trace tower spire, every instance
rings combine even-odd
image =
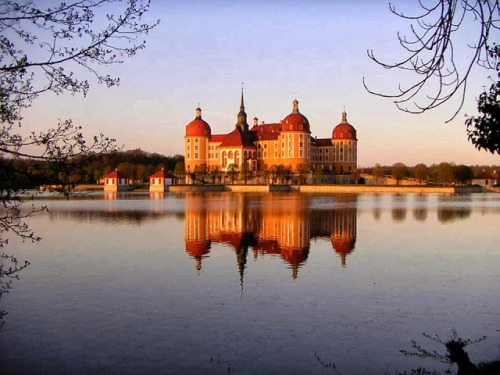
[[[240,111],[244,111],[244,82],[240,83],[242,84],[241,91],[241,96]]]
[[[244,83],[242,81],[241,95],[240,110],[237,116],[237,122],[236,127],[240,128],[241,131],[246,132],[247,132],[249,127],[247,121],[247,115],[245,111],[243,87]]]

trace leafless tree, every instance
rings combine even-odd
[[[45,8],[38,7],[34,1],[22,1],[0,0],[0,215],[0,247],[7,243],[6,232],[14,233],[23,239],[38,240],[24,220],[27,216],[44,207],[21,210],[18,191],[25,186],[32,186],[41,181],[57,186],[63,193],[68,194],[68,187],[75,183],[76,172],[85,162],[116,148],[114,140],[101,134],[88,139],[81,133],[81,126],[74,125],[71,120],[63,120],[51,129],[34,132],[26,136],[18,130],[22,125],[22,111],[31,106],[32,102],[43,93],[51,92],[57,94],[69,93],[86,95],[90,87],[90,78],[109,87],[119,84],[119,78],[102,73],[103,67],[121,63],[123,59],[132,56],[145,47],[144,37],[158,22],[148,23],[140,22],[150,5],[148,0],[76,0],[61,3]],[[16,260],[8,270],[0,267],[0,277],[12,275],[26,266],[19,265]],[[24,174],[28,182],[23,185],[6,183],[13,174]],[[36,163],[36,168],[20,170],[15,169],[14,160]],[[3,254],[2,261],[15,259],[11,255]]]
[[[397,16],[411,23],[409,36],[398,33],[399,43],[407,56],[395,63],[387,63],[376,57],[372,49],[368,51],[368,56],[379,65],[387,69],[410,71],[415,77],[412,82],[406,85],[400,84],[394,94],[383,92],[369,88],[364,77],[363,83],[368,92],[382,97],[391,98],[400,110],[410,113],[421,113],[439,106],[455,96],[461,98],[458,107],[448,121],[452,120],[459,113],[464,103],[468,79],[474,67],[478,66],[494,70],[499,56],[489,53],[494,45],[493,41],[497,38],[500,27],[500,6],[498,0],[419,0],[421,12],[415,15],[406,14],[390,4],[390,11]],[[470,47],[471,53],[464,67],[456,62],[456,46],[464,43],[457,32],[470,23],[476,27],[474,36],[476,40]]]

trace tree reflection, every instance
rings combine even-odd
[[[393,221],[400,222],[405,220],[407,215],[407,210],[406,206],[407,196],[406,194],[397,194],[393,195],[393,207],[391,211]]]
[[[428,214],[428,210],[426,206],[424,208],[423,204],[427,205],[428,201],[428,195],[426,194],[419,194],[415,196],[415,200],[418,206],[413,209],[413,217],[418,221],[422,222],[426,220]]]
[[[437,214],[439,222],[444,223],[442,224],[449,223],[454,222],[454,221],[468,218],[471,214],[471,209],[466,207],[456,208],[449,208],[443,207],[445,208],[439,208]]]

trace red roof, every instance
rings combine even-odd
[[[105,178],[128,178],[128,176],[120,172],[115,169],[116,170],[102,177]]]
[[[254,143],[255,135],[251,132],[241,132],[240,128],[236,128],[233,131],[225,136],[222,142],[219,146],[219,148],[230,147],[255,147]]]
[[[281,131],[295,131],[310,132],[310,126],[308,121],[306,117],[299,112],[298,105],[298,101],[294,99],[293,104],[293,108],[292,113],[285,117],[282,123]]]
[[[337,125],[334,129],[332,133],[332,139],[346,139],[357,140],[357,137],[355,128],[347,122],[347,115],[345,111],[342,114],[342,119],[341,123]]]
[[[278,140],[280,133],[281,127],[281,123],[274,123],[272,124],[264,124],[258,125],[253,127],[250,131],[253,132],[258,140]]]
[[[211,133],[211,129],[208,123],[201,119],[201,118],[197,118],[194,120],[186,126],[186,136],[205,136],[210,137]]]
[[[227,135],[223,134],[219,134],[215,135],[212,135],[210,139],[210,142],[222,142],[224,138]]]
[[[172,173],[168,172],[166,172],[162,169],[163,170],[158,171],[149,177],[152,178],[175,178],[175,177]]]
[[[186,126],[186,136],[197,136],[210,137],[211,133],[211,129],[208,123],[201,119],[201,108],[197,107],[196,110],[196,114],[195,119]]]

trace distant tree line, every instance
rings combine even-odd
[[[368,168],[362,168],[362,172],[372,175],[375,179],[375,183],[381,183],[383,178],[390,177],[396,180],[399,185],[403,179],[411,179],[415,180],[420,184],[432,183],[446,185],[456,184],[463,185],[467,184],[478,175],[482,173],[491,174],[496,171],[498,173],[500,170],[500,166],[482,166],[478,165],[472,166],[462,165],[464,164],[457,165],[453,163],[443,162],[439,164],[433,164],[429,166],[423,163],[419,163],[412,167],[408,166],[403,163],[396,163],[390,166],[383,166],[379,164]]]
[[[97,184],[102,177],[116,169],[138,183],[147,181],[149,176],[162,169],[173,173],[177,164],[183,164],[184,157],[180,155],[166,156],[156,153],[150,153],[137,149],[126,151],[119,151],[102,154],[91,160],[80,160],[77,156],[68,162],[72,167],[68,169],[57,168],[47,162],[21,158],[8,158],[0,156],[0,190],[5,191],[32,188],[42,185],[56,185],[64,183],[79,184]]]
[[[209,168],[205,165],[201,165],[194,171],[187,173],[184,166],[184,159],[182,155],[167,156],[156,153],[149,153],[139,149],[125,151],[117,151],[103,154],[91,160],[81,160],[77,157],[71,160],[69,168],[56,168],[47,162],[30,159],[0,157],[0,191],[34,188],[42,185],[75,184],[91,184],[98,183],[102,177],[116,169],[139,184],[148,182],[149,176],[162,169],[175,175],[181,184],[187,176],[193,184],[214,184],[229,183],[234,184],[236,180],[245,184],[251,180],[255,183],[282,183],[303,184],[312,176],[312,183],[348,183],[344,181],[324,180],[328,177],[328,171],[318,168],[311,173],[306,166],[299,166],[295,172],[281,165],[265,168],[257,172],[252,171],[246,163],[240,167],[232,163],[224,173],[218,168]],[[409,167],[403,163],[396,163],[390,166],[377,164],[372,167],[360,168],[359,172],[373,175],[376,184],[382,183],[384,178],[392,177],[399,185],[403,179],[412,179],[421,184],[433,183],[445,185],[470,183],[475,176],[500,172],[500,166],[478,165],[471,166],[442,162],[443,163],[428,165],[421,163]]]

